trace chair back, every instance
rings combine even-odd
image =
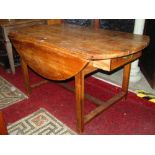
[[[61,24],[65,22],[61,19],[48,19],[47,22],[48,25],[60,25]]]

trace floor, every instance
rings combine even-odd
[[[114,85],[121,86],[122,81],[123,69],[121,69],[115,72],[110,74],[102,72],[99,72],[93,75],[95,77],[101,80],[105,81]],[[129,90],[133,92],[135,92],[135,90],[139,90],[137,89],[143,90],[147,92],[155,95],[155,90],[152,89],[146,79],[142,73],[141,74],[141,80],[137,82],[130,82],[129,85]]]
[[[155,105],[148,101],[138,97],[132,93],[128,93],[128,97],[127,100],[122,100],[117,104],[115,104],[108,109],[86,125],[84,135],[121,135],[155,135]],[[54,116],[73,130],[76,131],[75,95],[71,92],[65,89],[61,86],[56,83],[51,81],[33,90],[29,98],[3,109],[4,114],[5,118],[7,124],[13,123],[33,113],[39,109],[44,108]],[[106,83],[95,79],[88,76],[85,81],[85,91],[89,94],[101,100],[105,101],[113,96],[120,91],[119,89]],[[0,67],[0,72],[1,76],[11,83],[23,92],[25,92],[23,81],[22,71],[21,67],[16,67],[16,75],[9,74],[4,70]],[[30,70],[30,78],[31,85],[44,79]],[[85,106],[84,104],[85,114],[97,107],[88,100],[85,100]],[[74,79],[67,84],[74,86]]]

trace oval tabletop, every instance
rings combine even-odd
[[[108,59],[125,56],[138,52],[145,48],[149,42],[149,36],[135,35],[128,33],[112,31],[83,27],[72,25],[65,24],[63,25],[55,25],[57,26],[43,25],[33,26],[19,29],[10,33],[9,36],[18,53],[19,53],[21,57],[26,63],[29,66],[35,71],[46,78],[54,80],[64,80],[76,75],[76,74],[82,70],[93,60],[101,60]]]
[[[64,25],[57,26],[59,25],[53,26],[46,25],[34,26],[25,28],[12,32],[10,35],[11,38],[17,40],[30,42],[35,44],[39,44],[38,43],[46,48],[58,48],[56,49],[61,51],[60,52],[64,53],[66,52],[83,58],[89,60],[102,59],[106,59],[118,57],[126,56],[130,54],[135,53],[143,49],[148,45],[149,41],[149,37],[147,36],[141,35],[137,35],[129,33],[115,31],[99,29],[94,29],[86,27],[81,27],[74,25],[64,24]]]

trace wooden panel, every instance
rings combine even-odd
[[[76,75],[79,72],[88,64],[88,61],[78,57],[64,53],[59,52],[57,49],[52,49],[46,48],[42,46],[24,42],[24,43],[16,41],[14,41],[14,45],[17,51],[25,62],[27,63],[29,67],[30,67],[35,71],[44,77],[53,80],[64,80]]]
[[[109,59],[105,60],[100,60],[92,61],[94,67],[95,67],[99,69],[105,70],[106,71],[110,71],[110,68],[111,60]]]

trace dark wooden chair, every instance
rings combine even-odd
[[[64,20],[62,19],[48,19],[47,22],[48,25],[58,25],[64,23]],[[91,21],[92,25],[91,23],[92,27],[97,28],[101,27],[100,26],[100,20],[98,19],[92,19],[92,23]]]
[[[64,23],[64,20],[60,19],[48,19],[47,22],[48,25],[58,25]]]

